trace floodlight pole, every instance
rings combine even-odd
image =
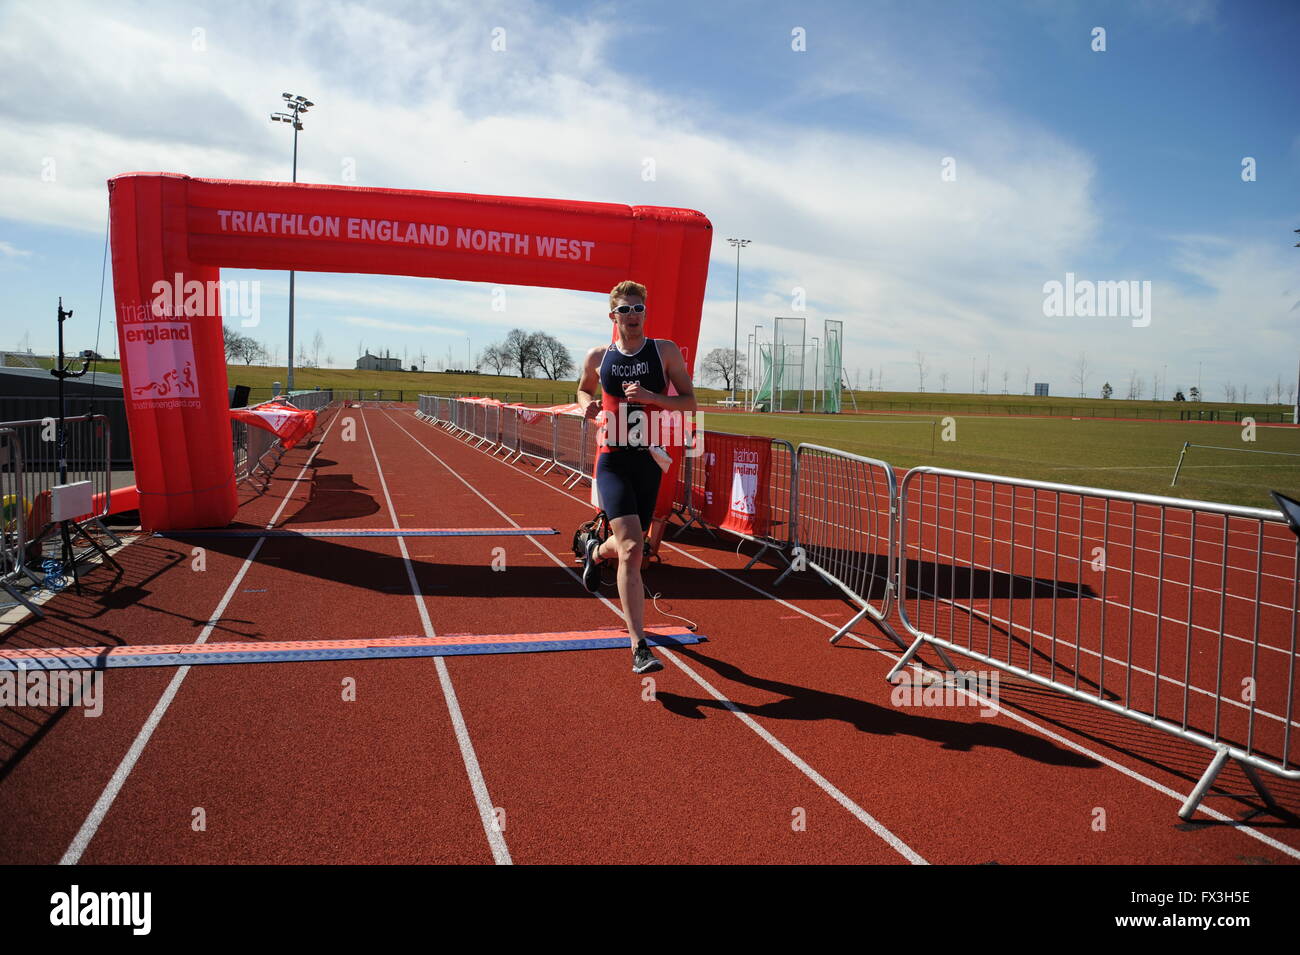
[[[289,123],[293,126],[293,145],[292,182],[296,184],[296,174],[298,143],[298,133],[303,129],[301,117],[314,103],[300,95],[287,93],[281,93],[289,112],[275,113],[271,114],[271,120]],[[295,277],[295,273],[292,269],[289,273],[289,304],[288,353],[286,373],[286,394],[290,394],[294,389]]]
[[[733,408],[735,402],[738,359],[738,311],[739,289],[740,249],[750,244],[751,240],[738,238],[729,238],[728,242],[737,249],[735,311],[733,326],[733,365],[731,377],[731,393],[730,397]]]

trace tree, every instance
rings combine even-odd
[[[533,336],[536,340],[537,362],[547,377],[553,380],[570,377],[576,369],[570,350],[551,334],[538,332]]]
[[[227,362],[235,358],[239,357],[238,353],[241,336],[227,325],[223,322],[222,327],[225,355]]]
[[[1081,353],[1072,380],[1079,384],[1080,390],[1079,397],[1086,397],[1086,382],[1089,375],[1089,364],[1085,353]]]
[[[245,361],[246,366],[251,364],[255,361],[266,361],[266,352],[262,344],[253,339],[248,337],[241,338],[241,348],[240,353],[236,356]]]
[[[949,376],[949,372],[946,370],[940,373],[941,387],[942,391],[946,393],[947,391],[947,384]]]
[[[318,329],[313,338],[311,347],[313,358],[313,366],[320,367],[320,353],[324,346],[324,341],[323,336]]]
[[[1143,389],[1143,381],[1134,368],[1130,373],[1128,391],[1127,396],[1129,400],[1135,400],[1140,399]]]
[[[736,387],[741,387],[748,375],[747,362],[745,355],[737,355],[732,349],[715,348],[701,358],[697,370],[700,380],[706,383],[721,382],[722,389],[729,391],[732,387],[732,378],[733,360],[735,363]]]
[[[1110,399],[1113,393],[1113,387],[1107,382],[1102,385],[1101,396],[1104,399]]]
[[[536,333],[531,334],[517,328],[510,331],[501,347],[506,357],[506,365],[517,370],[520,378],[530,378],[540,363],[539,356],[540,339]]]
[[[919,392],[925,393],[925,380],[928,370],[926,357],[924,353],[917,349],[914,355],[914,359],[917,366],[919,385]]]
[[[490,345],[481,352],[480,363],[490,367],[498,376],[510,363],[509,357],[500,345]]]

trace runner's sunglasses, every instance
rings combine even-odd
[[[611,311],[620,314],[636,313],[639,314],[645,311],[645,304],[637,304],[635,305],[621,305],[613,307]]]

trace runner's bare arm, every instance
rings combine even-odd
[[[582,374],[578,384],[577,397],[577,403],[582,407],[586,417],[593,418],[600,410],[601,404],[595,393],[599,383],[599,370],[601,357],[606,349],[603,345],[590,350],[585,359]]]

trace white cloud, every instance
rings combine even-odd
[[[1015,369],[1032,362],[1036,377],[1061,381],[1080,349],[1148,362],[1189,347],[1180,330],[1221,308],[1270,309],[1275,263],[1205,246],[1183,265],[1202,282],[1218,281],[1214,300],[1162,289],[1170,318],[1141,337],[1123,327],[1049,322],[1041,314],[1041,283],[1084,266],[1106,224],[1094,196],[1095,165],[1087,151],[996,103],[997,68],[972,45],[933,30],[922,49],[902,49],[882,34],[858,41],[820,33],[812,39],[826,49],[788,96],[791,103],[845,102],[844,116],[865,105],[884,119],[873,125],[769,119],[769,111],[735,115],[706,99],[678,100],[639,82],[634,67],[606,55],[629,28],[614,17],[564,15],[530,2],[372,6],[338,0],[324,4],[291,2],[271,8],[237,2],[203,11],[143,4],[7,5],[0,20],[0,218],[103,234],[107,177],[130,170],[169,170],[222,178],[285,179],[289,170],[289,130],[268,120],[284,89],[316,101],[299,141],[299,179],[339,183],[348,164],[362,185],[684,206],[708,213],[718,233],[699,351],[732,343],[734,256],[724,237],[741,234],[755,241],[742,255],[741,345],[752,325],[789,312],[790,290],[798,285],[808,295],[811,338],[825,317],[845,320],[845,366],[891,365],[891,384],[903,388],[915,348],[929,349],[937,376],[945,366],[962,382],[969,355],[992,353]],[[297,300],[344,324],[383,331],[483,338],[516,326],[546,329],[577,349],[608,332],[597,295],[510,287],[505,313],[491,311],[490,289],[470,283],[301,276]],[[941,181],[940,161],[955,157],[957,181]],[[495,26],[506,28],[506,52],[489,48]],[[655,159],[656,180],[640,178],[645,157]],[[1194,22],[1214,13],[1207,1],[1186,16]],[[54,182],[41,180],[49,158],[56,164]]]

